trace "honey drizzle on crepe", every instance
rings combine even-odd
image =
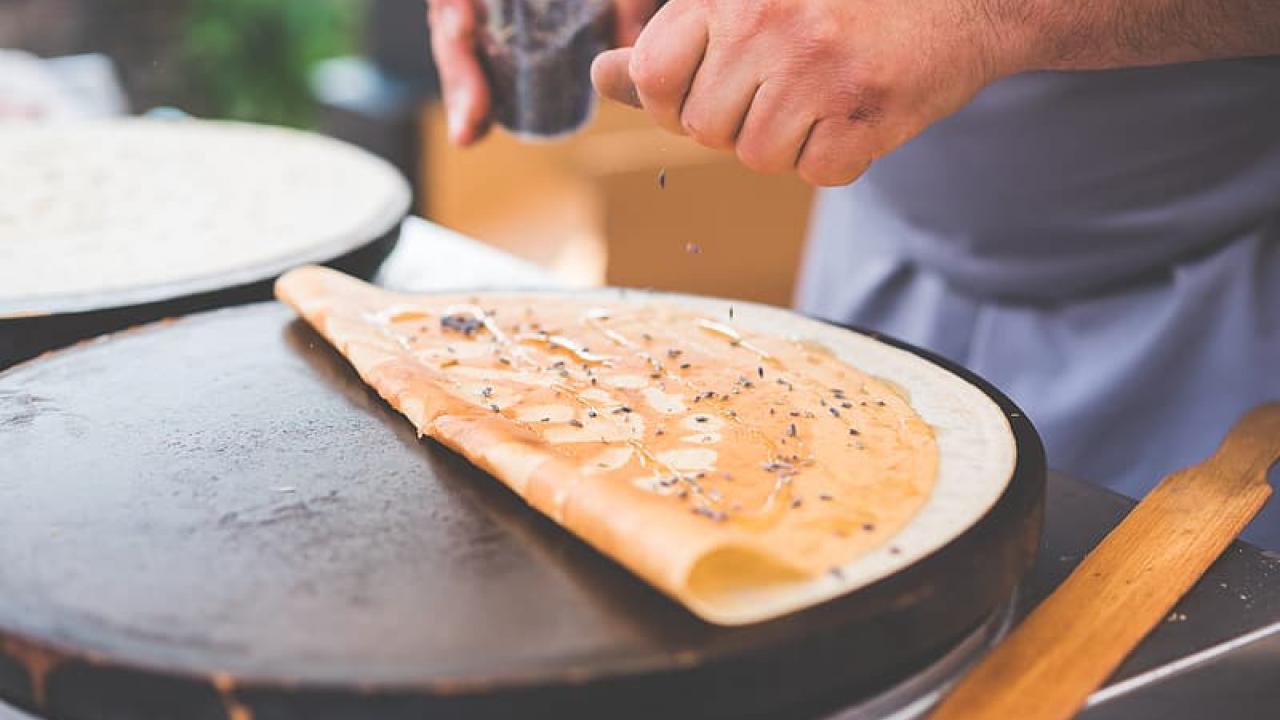
[[[472,318],[488,333],[496,345],[524,366],[538,373],[556,372],[583,375],[573,379],[581,381],[594,377],[588,370],[584,375],[574,367],[541,364],[520,345],[524,343],[541,343],[553,351],[563,351],[587,365],[614,368],[618,358],[590,352],[587,345],[565,334],[542,331],[507,335],[493,318],[492,314],[473,304],[453,304],[441,311],[419,305],[399,305],[368,316],[404,349],[413,351],[411,339],[394,328],[397,321],[464,315]],[[793,478],[808,467],[830,475],[831,468],[815,465],[812,455],[805,457],[799,452],[784,455],[776,441],[759,427],[745,422],[737,412],[718,409],[717,414],[750,436],[766,453],[765,471],[774,474],[772,486],[759,505],[749,508],[733,507],[732,513],[721,511],[704,513],[760,532],[777,524],[789,508],[798,507]],[[650,378],[658,380],[660,389],[670,380],[698,397],[715,401],[726,396],[674,373],[669,373],[653,355],[624,334],[606,324],[612,317],[608,310],[598,309],[586,312],[580,321],[621,347],[631,351],[651,368]],[[695,510],[710,511],[713,506],[725,507],[728,503],[719,493],[711,493],[698,481],[709,471],[687,472],[666,463],[639,437],[632,436],[619,441],[600,441],[609,446],[623,441],[636,455],[642,467],[650,466],[660,473],[654,479],[673,478],[680,482],[697,503]],[[704,318],[694,318],[695,325],[711,335],[725,338],[730,346],[752,352],[773,369],[786,371],[786,365],[775,355],[746,339],[733,327]],[[588,410],[592,417],[603,417],[612,412],[582,396],[577,387],[554,380],[548,385],[532,384],[512,376],[510,382],[527,387],[550,387]],[[774,379],[792,390],[798,386],[826,406],[821,384],[803,373]],[[502,411],[509,420],[536,434],[542,423],[525,422]],[[461,391],[463,384],[446,371],[447,365],[439,368],[455,389]],[[792,435],[797,450],[805,451],[807,443]],[[807,344],[795,342],[797,348],[810,353],[815,349]],[[715,354],[697,344],[698,349],[709,355]]]
[[[953,461],[981,461],[1006,484],[1012,455],[1003,445],[1008,427],[994,405],[972,412],[949,395],[936,395],[928,388],[945,385],[981,404],[982,396],[904,354],[774,309],[754,306],[742,320],[747,342],[793,368],[776,384],[771,363],[733,338],[697,326],[697,320],[735,314],[725,303],[693,298],[631,300],[621,294],[525,294],[409,296],[387,292],[329,270],[313,267],[288,272],[276,285],[276,294],[321,333],[383,398],[424,434],[463,455],[543,513],[712,623],[736,624],[776,617],[863,584],[927,551],[918,534],[940,521],[934,490],[944,477],[966,489]],[[482,304],[512,339],[527,328],[598,343],[619,359],[605,370],[546,342],[516,340],[538,364],[527,368],[472,312],[454,317],[403,315],[398,323],[372,321],[369,316],[397,303],[433,306]],[[583,323],[581,313],[599,305],[613,311],[612,338]],[[831,342],[837,354],[811,353],[785,337],[795,330]],[[901,379],[919,398],[923,411],[861,368]],[[595,425],[572,396],[606,408],[624,403]],[[678,477],[653,480],[664,469],[699,482],[705,494],[686,490]],[[745,504],[752,514],[768,512],[749,528],[737,511]],[[625,352],[613,348],[619,335],[639,348]],[[723,389],[719,396],[707,389],[690,399],[685,386]],[[866,519],[859,532],[841,532],[854,519]],[[925,417],[949,430],[938,437]],[[734,515],[712,510],[725,499]],[[953,464],[942,463],[944,446]]]

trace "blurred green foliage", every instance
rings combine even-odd
[[[185,85],[177,90],[183,108],[198,115],[303,127],[311,126],[315,111],[308,84],[309,73],[316,61],[350,53],[358,48],[367,7],[366,0],[191,0],[180,49]]]

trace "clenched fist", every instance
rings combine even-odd
[[[611,50],[598,57],[591,72],[600,94],[641,107],[660,125],[709,147],[734,151],[746,166],[764,173],[794,171],[813,185],[844,185],[862,174],[870,163],[968,102],[984,86],[1014,69],[1006,59],[1018,39],[983,8],[982,0],[671,0],[649,21],[632,49]]]

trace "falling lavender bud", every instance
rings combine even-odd
[[[685,247],[685,253],[695,255],[701,254],[702,250],[699,244],[692,242],[688,242]]]

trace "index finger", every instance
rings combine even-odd
[[[622,103],[638,109],[642,107],[638,94],[629,74],[630,57],[632,52],[631,48],[619,48],[602,53],[596,57],[591,66],[591,75],[592,83],[600,95],[616,102]]]
[[[681,117],[685,99],[701,64],[708,45],[707,19],[701,3],[684,0],[673,0],[661,8],[641,33],[630,56],[629,73],[643,107],[659,125],[677,134],[684,134]]]

